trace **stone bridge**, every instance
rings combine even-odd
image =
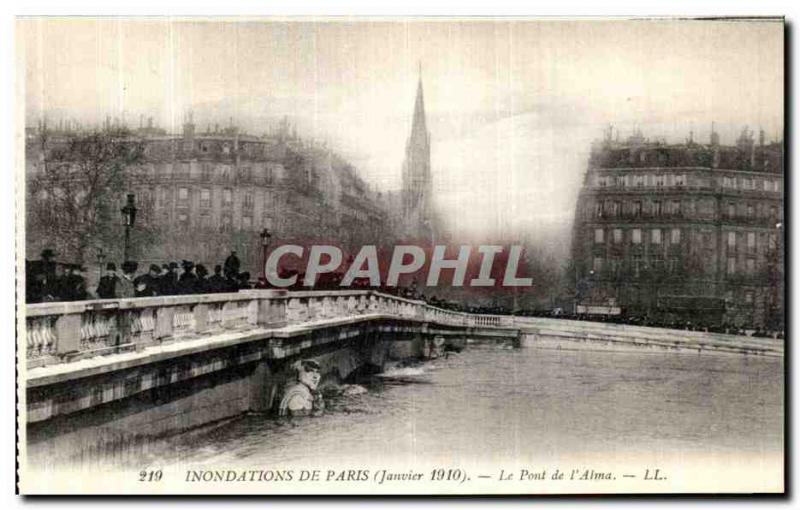
[[[29,459],[41,462],[76,462],[95,451],[125,453],[131,444],[148,445],[154,437],[195,429],[249,412],[271,413],[291,373],[290,365],[297,359],[312,358],[320,363],[324,384],[342,382],[358,371],[376,372],[392,361],[437,356],[443,348],[460,349],[470,339],[508,342],[515,346],[604,349],[644,348],[659,351],[720,352],[751,355],[783,356],[783,342],[776,340],[576,321],[469,314],[438,308],[422,302],[370,291],[324,291],[292,292],[269,290],[253,290],[234,293],[26,305],[20,333],[26,339],[24,359],[20,364],[21,403],[27,410],[26,434]]]
[[[370,291],[324,291],[292,292],[269,290],[254,290],[231,293],[27,305],[24,332],[27,343],[21,377],[25,390],[22,400],[27,410],[27,433],[30,458],[71,461],[101,443],[108,445],[128,443],[132,434],[142,439],[188,430],[249,412],[270,413],[292,372],[290,367],[296,359],[313,358],[321,364],[322,385],[344,381],[356,371],[380,371],[387,361],[436,356],[446,348],[460,349],[468,339],[489,339],[519,343],[521,333],[510,316],[474,315],[442,309],[417,301]]]

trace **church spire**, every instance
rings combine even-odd
[[[430,167],[430,135],[427,128],[424,104],[424,97],[421,73],[421,64],[419,64],[419,75],[411,129],[407,142],[405,158],[403,165],[403,189],[402,193],[403,215],[407,231],[413,236],[428,239],[432,230],[432,216],[431,198],[432,189]]]
[[[418,85],[416,95],[415,105],[410,140],[423,140],[427,141],[428,135],[426,123],[426,119],[424,105],[424,96],[421,72],[421,61],[419,67]]]

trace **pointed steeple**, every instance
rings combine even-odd
[[[417,89],[410,141],[423,140],[427,141],[428,135],[424,105],[424,96],[421,72],[421,61],[419,65],[418,85]]]
[[[432,191],[430,167],[430,136],[427,127],[424,104],[424,96],[420,63],[418,82],[411,129],[406,145],[405,158],[403,164],[403,189],[402,193],[403,215],[408,233],[413,236],[428,239],[432,228],[431,208]]]

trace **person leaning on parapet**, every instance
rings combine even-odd
[[[197,264],[196,268],[195,268],[197,279],[195,286],[195,293],[202,294],[211,292],[207,278],[208,272],[206,268],[203,264]]]
[[[237,290],[243,289],[247,289],[251,288],[250,281],[249,283],[250,277],[250,272],[243,272],[238,275]]]
[[[325,406],[321,393],[317,390],[320,380],[320,366],[315,360],[298,360],[292,367],[296,373],[296,381],[286,387],[281,401],[279,405],[279,416],[320,416],[324,411]]]
[[[26,303],[38,303],[43,301],[45,284],[46,282],[46,274],[42,272],[34,272],[28,276],[26,280]]]
[[[158,287],[158,292],[160,296],[177,294],[177,275],[175,271],[177,268],[177,263],[171,262],[168,264],[164,264],[162,272],[159,278]]]
[[[60,292],[60,299],[64,301],[74,301],[85,300],[89,298],[86,287],[86,281],[82,273],[86,270],[81,266],[75,265],[66,267],[65,275],[62,278],[59,284]]]
[[[54,271],[52,275],[48,277],[45,287],[45,301],[64,301],[65,281],[66,274],[65,273],[65,267],[59,264],[55,264],[53,270]]]
[[[134,279],[134,283],[137,297],[151,297],[159,295],[160,277],[160,270],[159,266],[155,264],[151,264],[148,272]]]
[[[116,295],[117,298],[131,298],[136,297],[136,291],[134,281],[134,275],[138,267],[138,263],[134,261],[124,261],[121,267],[124,275],[119,280],[117,284]]]
[[[41,258],[39,270],[44,273],[50,278],[55,277],[56,266],[57,264],[54,259],[57,254],[53,250],[49,248],[45,248],[40,254],[40,258]]]
[[[238,274],[226,269],[225,272],[225,292],[238,292]]]
[[[106,269],[106,273],[100,280],[96,292],[98,299],[113,299],[117,297],[116,290],[119,280],[119,278],[116,273],[116,265],[112,262],[107,264]]]
[[[180,276],[178,282],[178,294],[192,294],[196,293],[198,279],[195,273],[195,266],[192,261],[184,260],[182,266],[184,271]]]
[[[214,275],[208,278],[207,282],[208,292],[217,293],[226,292],[228,288],[228,285],[225,278],[222,275],[222,266],[218,264],[214,266]]]

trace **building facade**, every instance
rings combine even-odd
[[[573,235],[573,253],[576,305],[614,313],[665,323],[780,329],[783,325],[783,223],[783,143],[766,143],[762,131],[757,142],[746,128],[733,146],[720,145],[719,135],[713,131],[708,144],[696,143],[691,136],[681,145],[646,140],[638,130],[626,142],[612,141],[610,129],[603,141],[594,145],[577,204]]]
[[[243,266],[254,277],[260,274],[263,255],[260,235],[264,228],[270,230],[272,243],[298,242],[307,243],[325,241],[345,248],[367,242],[374,243],[389,235],[388,215],[380,193],[370,189],[352,165],[323,145],[304,141],[285,122],[266,136],[243,134],[234,126],[208,128],[200,133],[189,115],[181,133],[172,135],[149,124],[131,131],[131,136],[142,143],[143,155],[127,169],[127,192],[133,193],[141,217],[147,217],[158,232],[158,239],[146,246],[132,246],[132,255],[142,264],[186,259],[211,265],[222,262],[232,249],[237,250]],[[29,177],[39,174],[50,150],[72,137],[81,136],[80,131],[50,130],[47,147],[43,149],[35,132],[28,133],[27,172]],[[56,245],[59,240],[37,235],[35,225],[28,225],[27,253],[36,254],[41,248]],[[117,246],[105,246],[109,261],[119,256]],[[82,262],[89,265],[94,261],[90,259]],[[45,199],[31,196],[29,200]]]

